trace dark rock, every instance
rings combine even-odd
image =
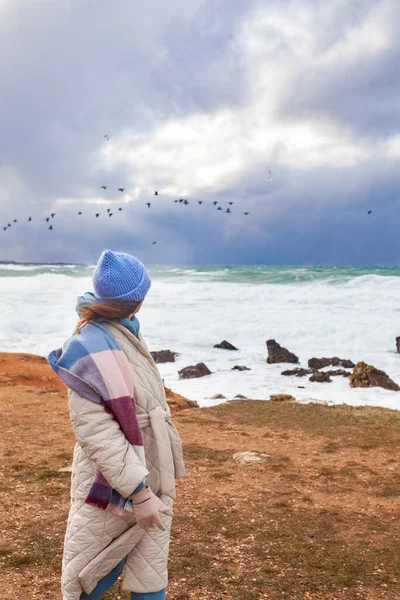
[[[337,357],[331,358],[313,358],[308,361],[308,367],[315,369],[321,369],[330,366],[337,367],[350,368],[354,368],[354,363],[350,360],[345,359],[341,359]]]
[[[400,337],[396,337],[396,348],[398,353],[400,353]]]
[[[218,344],[214,345],[214,348],[216,348],[228,350],[232,350],[236,351],[239,349],[237,348],[225,340]]]
[[[274,340],[269,340],[266,342],[268,350],[268,354],[267,363],[271,364],[280,363],[299,363],[299,360],[297,356],[286,349],[282,347]]]
[[[210,398],[213,399],[225,399],[227,398],[223,395],[219,393],[217,394],[216,394],[212,397]]]
[[[251,369],[245,366],[237,365],[233,367],[232,370],[242,371],[251,370]]]
[[[159,351],[152,351],[151,354],[154,360],[157,364],[171,362],[175,362],[175,357],[178,356],[178,353],[170,351],[171,350],[163,350]]]
[[[359,387],[363,388],[372,387],[381,387],[390,390],[399,391],[400,387],[392,380],[389,377],[385,372],[363,362],[358,362],[349,378],[349,382],[351,387],[355,388]]]
[[[296,368],[291,370],[286,370],[281,373],[281,375],[286,376],[292,376],[301,377],[312,374],[316,371],[313,369]]]
[[[350,373],[349,372],[344,370],[345,369],[340,369],[336,370],[332,370],[326,371],[324,372],[330,376],[340,376],[349,377],[350,375]]]
[[[314,374],[310,377],[309,381],[312,382],[319,382],[323,383],[328,382],[328,383],[332,381],[328,373],[322,372],[314,372]]]
[[[241,394],[238,394],[234,397],[237,399],[247,399],[247,397]]]
[[[337,364],[334,362],[333,361],[332,366],[340,366],[344,368],[349,368],[353,369],[355,366],[355,365],[352,361],[348,359],[343,359],[345,360],[342,360],[338,363]]]
[[[189,366],[182,369],[178,371],[179,377],[182,379],[189,379],[202,377],[211,374],[211,372],[208,368],[204,363],[197,363],[199,364]]]

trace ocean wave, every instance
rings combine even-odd
[[[159,281],[180,280],[199,282],[207,281],[211,282],[259,285],[263,284],[278,285],[285,285],[324,284],[330,286],[362,286],[374,284],[379,285],[395,285],[400,277],[400,268],[322,267],[318,266],[307,267],[299,266],[241,266],[219,265],[149,265],[148,269],[152,278]],[[93,271],[94,265],[54,264],[25,264],[12,263],[8,264],[0,264],[0,278],[17,277],[34,277],[47,274],[55,276],[60,275],[77,278],[90,276]]]

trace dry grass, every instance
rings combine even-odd
[[[174,418],[183,439],[188,476],[179,482],[170,552],[170,580],[168,594],[169,600],[392,600],[400,598],[400,527],[399,522],[400,458],[400,412],[381,409],[288,404],[246,400],[232,402],[212,408],[184,411]],[[20,598],[60,600],[59,584],[62,547],[69,502],[69,475],[57,471],[70,463],[74,441],[70,427],[65,394],[59,391],[43,394],[30,387],[0,387],[0,438],[2,442],[2,474],[0,491],[5,510],[1,513],[0,565],[2,572],[0,599]],[[232,453],[243,450],[256,450],[272,455],[264,464],[242,466],[233,461]],[[128,600],[130,596],[117,585],[104,596],[105,600]]]

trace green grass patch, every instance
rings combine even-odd
[[[309,434],[327,437],[337,438],[326,442],[323,451],[328,452],[335,452],[344,447],[357,447],[366,451],[381,446],[387,446],[393,449],[400,448],[400,411],[374,407],[355,407],[343,405],[333,407],[315,404],[279,403],[257,400],[240,400],[202,409],[203,413],[208,414],[223,421],[226,427],[232,424],[240,424],[266,428],[265,437],[269,436],[268,427],[280,430],[299,429]]]
[[[70,476],[70,474],[65,472],[60,472],[56,470],[50,469],[46,469],[40,472],[39,472],[37,476],[39,480],[43,480],[57,478],[65,478]]]
[[[196,460],[203,461],[207,464],[216,464],[214,465],[222,464],[229,460],[233,461],[232,456],[235,450],[226,450],[222,451],[195,444],[184,444],[184,452],[185,460]]]

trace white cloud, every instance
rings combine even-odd
[[[389,138],[386,143],[385,146],[386,153],[387,157],[394,159],[400,159],[400,133]]]
[[[138,190],[149,191],[154,187],[161,187],[166,194],[195,194],[220,191],[234,184],[256,165],[265,164],[266,169],[271,163],[308,170],[324,166],[331,168],[353,167],[371,158],[377,151],[376,142],[355,135],[350,128],[333,119],[308,116],[294,120],[277,116],[280,103],[287,92],[288,83],[305,65],[309,68],[325,69],[328,76],[347,62],[365,55],[366,60],[388,47],[387,14],[385,2],[364,15],[364,20],[346,28],[334,42],[326,47],[321,31],[332,11],[316,7],[314,3],[294,0],[283,10],[282,3],[258,9],[243,23],[236,40],[236,50],[239,46],[241,64],[246,66],[248,89],[243,90],[244,106],[220,109],[213,114],[196,114],[168,120],[154,131],[139,135],[126,133],[108,143],[101,156],[105,168],[112,169],[121,164],[132,168],[132,182]]]

